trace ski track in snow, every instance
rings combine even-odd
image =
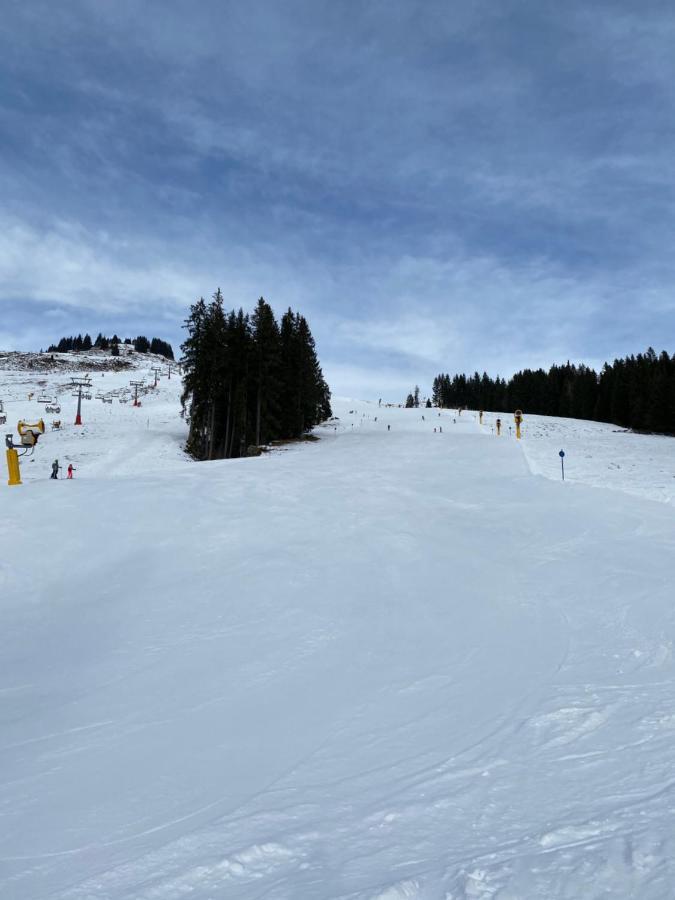
[[[180,451],[186,428],[178,416],[179,381],[171,379],[137,409],[86,403],[84,428],[45,435],[32,460],[23,462],[24,487],[3,490],[4,559],[0,571],[0,896],[12,900],[166,900],[338,898],[345,900],[529,900],[533,898],[670,898],[675,884],[675,723],[673,667],[675,520],[668,476],[675,440],[616,433],[610,426],[526,416],[525,441],[492,434],[493,413],[479,426],[474,412],[388,409],[357,400],[335,401],[336,421],[316,430],[323,440],[254,459],[193,464]],[[0,395],[11,418],[33,415],[37,405],[24,399],[31,372],[4,372]],[[53,456],[77,465],[73,483],[47,480]],[[558,443],[567,451],[568,481],[559,483]],[[105,375],[107,385],[124,385],[133,374]]]

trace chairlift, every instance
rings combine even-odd
[[[50,396],[40,395],[37,399],[38,404],[39,403],[50,403],[52,399]]]
[[[60,405],[56,404],[57,405],[46,405],[45,408],[45,412],[48,413],[55,413],[57,414],[61,412],[61,408]]]

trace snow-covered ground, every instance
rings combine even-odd
[[[0,639],[0,896],[9,900],[171,900],[348,898],[352,900],[590,898],[670,899],[675,881],[675,608],[675,512],[667,476],[674,474],[675,441],[614,433],[610,426],[527,417],[524,442],[479,427],[474,414],[386,408],[354,400],[335,402],[337,421],[317,430],[322,440],[252,459],[194,464],[180,453],[185,424],[178,416],[178,382],[162,379],[158,393],[144,396],[142,408],[90,401],[83,429],[45,435],[21,487],[3,488]],[[55,455],[76,460],[76,480],[50,482],[47,467]],[[631,460],[629,477],[610,483],[609,464]],[[6,397],[23,374],[1,373],[0,397]],[[567,451],[568,481],[559,482],[559,444]]]
[[[557,480],[562,476],[558,452],[563,449],[565,453],[565,478],[571,481],[608,488],[671,503],[675,502],[675,439],[667,436],[635,434],[607,424],[549,417],[530,416],[524,430],[523,449],[533,472]]]

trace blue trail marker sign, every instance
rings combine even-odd
[[[564,461],[565,453],[562,449],[558,452],[561,460],[562,478],[563,482],[565,480],[564,467]]]

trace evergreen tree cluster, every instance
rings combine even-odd
[[[650,347],[647,352],[606,363],[599,374],[585,365],[554,365],[547,371],[526,369],[517,373],[508,381],[476,372],[473,376],[440,374],[433,381],[433,397],[435,405],[452,408],[461,407],[501,411],[519,408],[533,414],[568,417],[606,422],[627,428],[675,435],[675,353],[671,358],[665,350],[659,355]]]
[[[92,347],[106,351],[110,349],[113,355],[119,355],[119,344],[123,343],[133,347],[138,352],[144,353],[149,352],[162,356],[173,361],[174,357],[172,348],[169,343],[155,337],[150,340],[144,336],[139,336],[133,339],[127,338],[122,341],[116,334],[109,338],[100,333],[93,342],[89,334],[66,337],[61,338],[58,344],[49,345],[47,352],[61,352],[84,351],[92,349]]]
[[[86,350],[92,349],[92,340],[89,334],[83,335],[79,334],[76,336],[62,337],[58,343],[49,346],[47,352],[68,352]]]
[[[209,304],[202,299],[193,304],[185,324],[188,336],[182,346],[184,379],[183,407],[189,412],[190,422],[187,450],[199,460],[245,456],[251,446],[258,447],[271,441],[299,438],[315,425],[331,416],[330,393],[317,358],[314,340],[305,317],[288,309],[277,324],[272,307],[261,297],[252,315],[245,314],[242,309],[227,311],[219,288]]]
[[[420,391],[419,386],[416,385],[413,392],[409,394],[406,399],[405,408],[419,408],[420,404]]]

